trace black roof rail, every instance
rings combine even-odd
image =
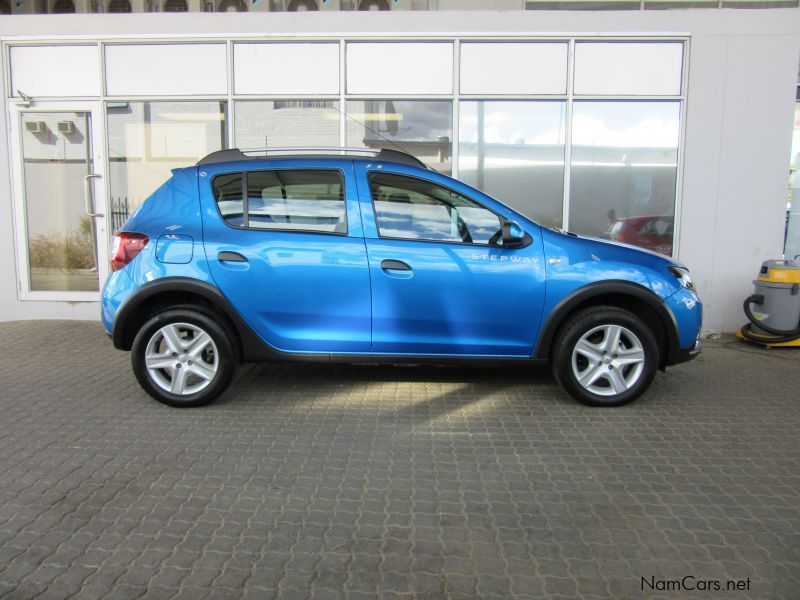
[[[228,149],[212,152],[196,162],[196,166],[200,166],[208,164],[231,162],[235,162],[239,161],[252,159],[254,157],[248,157],[237,148],[232,149]]]
[[[275,147],[269,148],[238,149],[234,148],[212,152],[198,161],[197,166],[220,163],[264,159],[270,154],[286,156],[307,156],[311,155],[356,156],[363,155],[372,156],[381,161],[391,162],[429,169],[422,161],[410,154],[403,151],[392,149],[360,148],[332,147]]]

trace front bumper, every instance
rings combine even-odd
[[[675,364],[691,361],[699,355],[702,349],[702,343],[698,338],[691,347],[679,349],[677,358]]]

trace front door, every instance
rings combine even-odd
[[[30,106],[13,105],[10,110],[10,124],[12,159],[14,167],[14,197],[20,298],[24,300],[42,300],[99,301],[99,291],[106,275],[108,236],[106,228],[105,188],[101,173],[102,165],[99,103],[86,102],[54,104],[38,102]]]
[[[539,328],[544,297],[545,279],[541,239],[534,234],[526,247],[504,248],[494,242],[504,217],[461,193],[428,180],[380,170],[370,171],[360,164],[358,185],[366,199],[362,205],[372,288],[372,351],[381,354],[406,354],[526,357],[531,355]]]

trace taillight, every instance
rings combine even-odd
[[[119,232],[113,236],[111,267],[111,271],[117,271],[123,268],[133,260],[145,247],[149,240],[148,236],[140,233],[128,232]]]

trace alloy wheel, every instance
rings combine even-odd
[[[641,377],[645,367],[645,351],[639,338],[628,328],[614,324],[607,324],[592,328],[582,336],[575,345],[572,352],[572,371],[578,384],[587,391],[600,396],[614,396],[625,392],[633,387]]]
[[[149,376],[153,382],[163,390],[176,395],[185,396],[197,393],[209,386],[216,376],[219,368],[219,356],[216,344],[208,333],[196,325],[183,322],[167,324],[157,330],[148,341],[145,352],[145,365]]]

